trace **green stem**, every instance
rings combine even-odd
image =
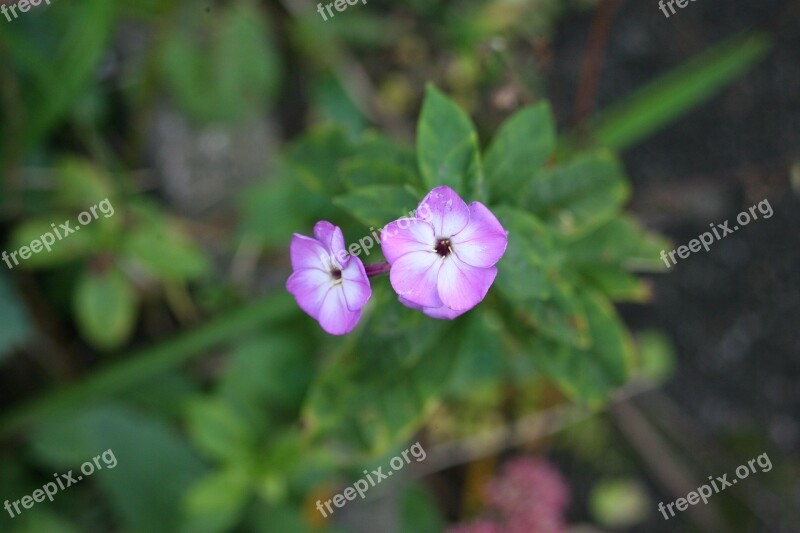
[[[0,418],[0,436],[6,436],[41,422],[56,415],[82,407],[90,403],[100,401],[146,380],[157,376],[194,358],[206,354],[208,350],[264,325],[275,323],[288,318],[297,310],[296,304],[289,294],[281,292],[231,312],[191,331],[180,334],[176,337],[128,355],[118,362],[101,369],[79,382],[67,385],[22,404]]]

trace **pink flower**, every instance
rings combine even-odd
[[[290,247],[291,262],[294,271],[287,281],[286,288],[295,298],[299,306],[308,314],[319,322],[323,330],[334,335],[342,335],[348,333],[355,327],[361,316],[361,310],[371,296],[371,288],[363,265],[360,259],[347,254],[341,229],[326,221],[319,221],[314,228],[314,238],[297,234],[293,236]]]
[[[417,309],[434,318],[452,319],[474,307],[485,297],[497,274],[496,264],[504,254],[507,244],[507,233],[487,207],[477,201],[468,205],[449,187],[441,186],[432,190],[419,205],[414,218],[402,218],[387,225],[381,232],[381,244],[384,255],[391,266],[390,282],[404,305]]]

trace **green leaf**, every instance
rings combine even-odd
[[[212,533],[230,531],[240,520],[245,506],[251,495],[250,479],[248,473],[240,466],[231,466],[213,473],[202,479],[190,488],[185,500],[185,507],[186,519],[181,531],[189,533]]]
[[[230,463],[245,461],[254,451],[255,438],[246,420],[225,402],[215,399],[197,399],[190,403],[187,410],[188,430],[193,443],[197,449],[209,457]]]
[[[136,320],[137,298],[135,290],[125,276],[115,268],[110,268],[102,273],[86,272],[78,282],[74,294],[74,310],[77,323],[82,333],[91,344],[103,350],[109,350],[119,347],[129,338]]]
[[[25,92],[27,110],[25,123],[24,134],[20,136],[22,148],[28,148],[39,140],[67,114],[95,73],[96,65],[106,51],[106,45],[115,23],[117,7],[115,3],[104,0],[88,0],[73,9],[60,11],[56,9],[49,11],[47,17],[41,17],[43,27],[35,28],[4,28],[4,32],[28,31],[50,35],[49,46],[42,47],[43,55],[37,57],[51,58],[38,64],[42,70],[37,73],[34,86]],[[30,57],[27,50],[19,51],[25,58]],[[23,39],[17,43],[31,46],[30,42]],[[82,24],[74,24],[74,20],[81,20]]]
[[[569,162],[541,173],[530,185],[528,206],[532,211],[564,234],[577,236],[588,231],[609,220],[622,206],[629,197],[630,191],[620,162],[609,152],[598,152],[579,155]]]
[[[127,531],[146,531],[156,533],[171,533],[178,530],[182,513],[181,502],[186,491],[205,474],[206,468],[174,430],[160,420],[124,408],[111,406],[81,412],[49,422],[38,429],[31,439],[37,458],[54,468],[79,468],[81,463],[105,452],[110,451],[100,462],[103,468],[92,473],[91,482],[99,487],[120,522],[120,529]],[[62,463],[65,458],[70,458],[69,464]]]
[[[567,346],[586,347],[591,343],[590,335],[586,313],[581,301],[576,296],[573,287],[563,282],[555,282],[550,285],[548,299],[529,299],[517,306],[520,320],[526,325],[544,337]]]
[[[477,133],[470,119],[459,106],[431,85],[428,85],[418,124],[417,137],[417,153],[419,168],[425,185],[429,189],[442,185],[449,186],[467,200],[485,200],[484,181],[479,152]]]
[[[764,34],[756,33],[748,35],[735,37],[716,46],[667,74],[650,82],[646,86],[599,114],[592,124],[595,139],[604,146],[620,150],[639,142],[654,132],[673,122],[690,110],[708,99],[760,61],[772,47],[771,39]]]
[[[643,303],[649,299],[650,295],[650,291],[645,283],[633,275],[626,272],[620,268],[594,265],[583,270],[583,274],[593,286],[613,301],[623,301]]]
[[[633,269],[655,271],[664,271],[664,265],[659,257],[661,250],[673,248],[667,240],[655,234],[646,232],[634,218],[627,216],[620,216],[614,218],[591,232],[576,240],[568,242],[564,248],[565,260],[568,264],[582,268],[587,271],[601,265],[621,267],[627,270]]]
[[[489,192],[489,196],[492,202],[518,203],[524,196],[520,193],[528,189],[528,184],[555,150],[556,140],[555,128],[549,104],[543,103],[519,111],[504,122],[487,150],[484,164]]]
[[[479,386],[501,377],[505,369],[501,339],[503,332],[501,319],[493,312],[482,306],[467,314],[462,320],[463,328],[458,335],[463,339],[460,344],[459,351],[449,379],[449,391],[456,393],[469,393]]]
[[[249,118],[263,111],[266,103],[276,94],[281,74],[281,68],[264,12],[249,3],[236,3],[228,8],[218,8],[213,18],[199,11],[183,12],[186,19],[194,21],[185,28],[169,32],[161,57],[161,73],[180,107],[191,117],[201,122],[234,122]],[[197,26],[203,28],[212,36],[204,40],[198,37]]]
[[[13,286],[5,274],[0,274],[0,364],[6,358],[11,350],[25,341],[33,331],[27,311],[20,300]]]
[[[402,187],[406,185],[419,185],[415,175],[402,166],[388,162],[368,160],[356,157],[342,164],[341,173],[342,180],[349,191],[356,191],[360,188],[378,185],[389,185],[397,187]]]
[[[280,179],[247,187],[241,196],[241,213],[242,221],[240,229],[245,236],[266,247],[288,246],[293,232],[297,232],[314,223],[309,220],[308,212],[315,212],[314,201],[320,199],[330,203],[326,197],[315,198],[297,182],[280,176]]]
[[[420,488],[412,487],[405,491],[402,496],[400,504],[400,522],[399,533],[438,533],[444,530],[444,523],[434,500],[428,492]]]
[[[559,386],[569,396],[592,407],[602,405],[611,393],[626,382],[630,374],[633,362],[633,345],[626,328],[606,299],[596,294],[583,294],[580,299],[587,321],[591,345],[585,348],[579,348],[552,342],[539,337],[534,340],[534,357],[536,362]]]
[[[495,214],[508,233],[508,245],[504,256],[497,265],[498,271],[496,282],[498,288],[509,301],[517,302],[533,298],[544,298],[548,296],[550,283],[548,279],[554,266],[554,251],[551,237],[547,227],[532,215],[524,211],[502,206],[495,210]]]
[[[14,258],[21,268],[52,268],[84,257],[91,252],[97,250],[100,245],[100,220],[96,221],[86,226],[77,225],[73,220],[65,214],[54,213],[52,216],[57,222],[42,218],[29,219],[13,229],[8,248],[12,250],[9,254],[11,264],[17,267]],[[45,247],[40,249],[39,253],[31,253],[27,260],[18,253],[14,257],[13,253],[24,247],[30,248],[33,241],[40,241],[43,247],[45,241],[53,243],[49,245],[50,251]],[[60,227],[65,222],[73,230],[81,229],[68,234]]]
[[[362,187],[351,193],[333,198],[334,204],[343,209],[365,225],[372,227],[379,228],[401,217],[408,217],[417,207],[419,200],[405,188],[394,186],[377,185],[366,187]]]
[[[103,200],[113,196],[113,188],[109,182],[107,176],[97,167],[85,160],[72,158],[59,161],[56,172],[56,188],[59,207],[85,210]]]
[[[340,183],[339,166],[343,161],[356,153],[354,145],[345,132],[336,127],[327,126],[316,128],[291,144],[287,151],[287,161],[293,172],[293,178],[297,180],[312,192],[325,193],[330,196],[339,193],[342,188]]]
[[[134,228],[125,234],[122,246],[124,259],[135,262],[155,279],[167,281],[191,281],[200,278],[210,270],[210,263],[204,255],[173,221],[161,215],[157,210],[142,206],[136,206],[138,223]]]
[[[399,444],[417,430],[445,390],[458,352],[455,345],[459,339],[444,335],[453,327],[453,322],[432,320],[421,313],[398,304],[395,295],[381,286],[373,287],[372,315],[364,326],[359,328],[358,337],[348,337],[349,344],[342,347],[319,373],[310,390],[304,410],[304,418],[315,436],[336,442],[344,450],[355,454],[378,455]]]

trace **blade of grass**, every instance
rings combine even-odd
[[[771,48],[771,38],[765,34],[755,33],[735,37],[716,46],[654,81],[602,112],[592,121],[590,130],[595,141],[602,145],[618,150],[622,150],[642,140],[651,134],[676,120],[691,109],[702,103],[761,60]]]
[[[0,436],[5,436],[46,420],[54,416],[109,397],[199,356],[206,354],[211,349],[264,325],[276,323],[289,317],[298,309],[289,293],[281,292],[277,294],[243,307],[177,337],[123,357],[120,361],[98,371],[81,381],[44,394],[12,410],[0,418]]]

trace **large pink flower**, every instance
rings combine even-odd
[[[384,255],[391,266],[390,281],[404,305],[417,309],[434,318],[452,319],[475,306],[485,297],[497,274],[496,264],[504,254],[507,244],[507,233],[494,215],[482,203],[474,202],[468,205],[449,187],[441,186],[432,190],[419,205],[414,218],[402,218],[387,225],[381,232],[381,244]]]
[[[335,335],[347,334],[355,327],[361,316],[361,310],[371,296],[371,288],[361,259],[347,254],[341,229],[326,221],[319,221],[314,228],[314,238],[297,234],[293,236],[290,247],[291,262],[294,271],[286,283],[287,290],[293,294],[298,304],[304,311],[317,320],[326,332]]]

